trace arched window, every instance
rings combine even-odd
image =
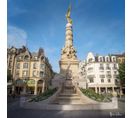
[[[112,57],[112,62],[116,62],[116,57]]]
[[[25,55],[24,59],[25,61],[29,60],[29,56],[27,55]]]
[[[107,57],[105,58],[106,62],[109,62],[110,61],[109,57]]]
[[[103,62],[103,57],[99,57],[99,62]]]

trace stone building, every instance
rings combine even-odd
[[[93,53],[89,52],[87,58],[82,62],[80,62],[79,67],[79,73],[81,78],[85,78],[86,80],[86,88],[90,88],[95,90],[96,93],[112,93],[116,92],[119,93],[119,82],[117,78],[116,79],[118,72],[117,70],[119,67],[116,56],[108,56],[110,55],[104,56],[96,55],[96,57]],[[80,85],[80,83],[78,83],[80,87],[84,88],[83,87],[85,86]]]
[[[27,49],[29,48],[24,47],[17,49],[13,47],[9,49],[8,48],[8,53],[7,58],[8,56],[8,63],[7,61],[8,67],[8,68],[11,72],[13,81],[13,91],[14,91],[19,94],[22,93],[35,94],[35,95],[43,92],[47,89],[51,82],[51,80],[53,77],[53,72],[52,67],[49,62],[48,58],[44,55],[44,53],[43,49],[40,48],[38,52],[34,52],[32,53]]]
[[[123,54],[112,54],[112,56],[116,56],[118,64],[119,63],[120,64],[125,62],[125,53],[121,53]]]

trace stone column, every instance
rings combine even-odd
[[[107,94],[108,90],[107,92],[107,87],[105,87],[105,91]]]
[[[97,87],[95,87],[95,91],[97,94]]]
[[[34,95],[37,95],[37,81],[35,81],[35,86],[34,91]]]
[[[101,88],[99,86],[99,95],[101,92]]]
[[[112,91],[114,94],[114,87],[112,87]]]
[[[42,89],[42,93],[44,93],[45,89],[44,91],[45,87],[45,81],[43,81]]]

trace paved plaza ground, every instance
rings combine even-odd
[[[123,100],[119,100],[119,109],[117,110],[97,110],[93,111],[95,110],[91,110],[79,111],[81,110],[75,111],[64,111],[48,110],[35,110],[27,109],[23,109],[19,107],[19,99],[17,98],[13,101],[8,103],[7,113],[8,117],[8,118],[123,118],[125,117],[125,113],[124,112],[125,108],[124,106],[125,102]],[[111,116],[112,114],[112,117]]]

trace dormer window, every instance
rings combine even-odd
[[[103,57],[99,57],[99,62],[103,62]]]
[[[91,58],[87,61],[92,62],[94,60]]]
[[[33,58],[36,60],[39,58],[36,56]]]
[[[116,62],[116,57],[112,57],[112,62]]]
[[[24,58],[24,60],[28,60],[29,58],[29,56],[27,54]]]
[[[44,56],[42,56],[41,59],[42,61],[44,58]]]
[[[106,62],[109,62],[110,61],[109,57],[104,58],[106,59]]]
[[[18,56],[17,58],[17,62],[18,61],[22,60],[22,56]]]

